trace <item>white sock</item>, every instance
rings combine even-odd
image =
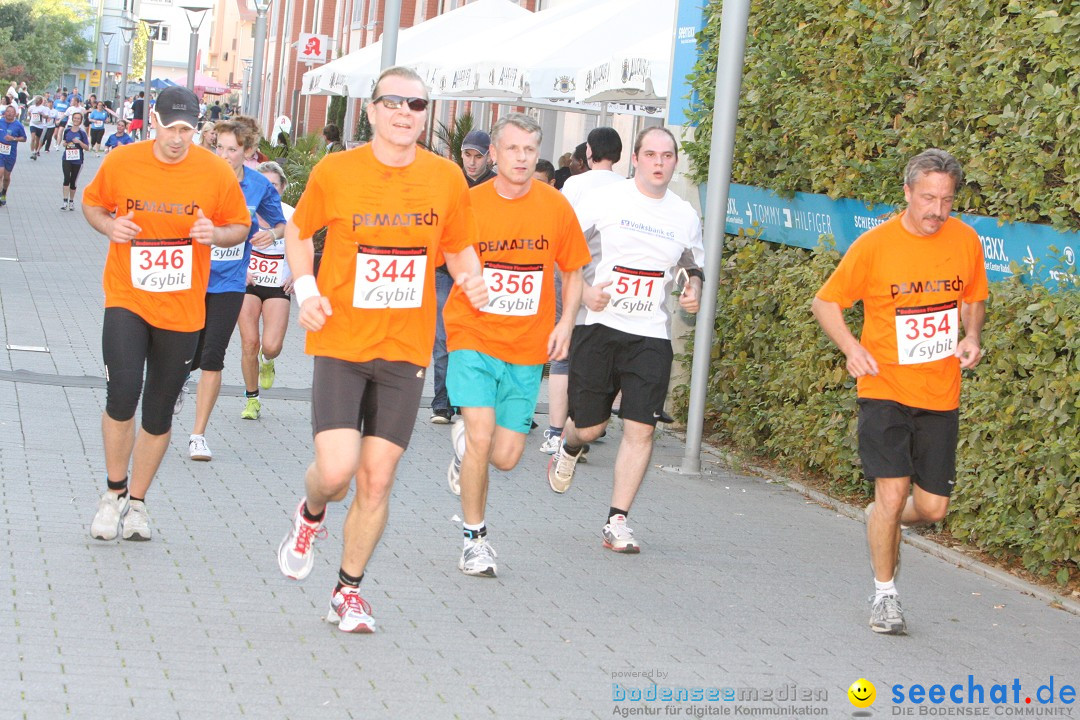
[[[885,596],[892,595],[898,595],[898,593],[893,578],[886,582],[882,582],[875,579],[875,599],[879,599]]]
[[[463,530],[470,531],[474,534],[478,533],[480,530],[485,529],[486,523],[483,519],[479,524],[471,524],[463,522]],[[467,544],[470,542],[477,542],[466,536],[463,541]]]
[[[204,435],[200,434],[191,434],[189,438],[189,441],[198,438],[204,438]]]

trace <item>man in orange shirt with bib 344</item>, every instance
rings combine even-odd
[[[462,497],[464,545],[458,568],[468,575],[494,577],[496,573],[495,552],[487,542],[485,518],[489,462],[501,471],[511,470],[520,459],[531,424],[545,361],[566,358],[582,289],[582,269],[591,257],[571,204],[556,189],[533,180],[541,139],[541,127],[529,116],[515,112],[498,121],[491,132],[492,150],[499,172],[492,181],[472,187],[470,195],[479,226],[479,251],[490,302],[477,314],[460,290],[454,289],[443,311],[449,352],[447,383],[451,404],[461,408],[462,417],[452,428],[454,455],[447,472],[451,490]],[[555,264],[563,274],[563,320],[555,324]]]
[[[867,507],[867,533],[875,585],[870,622],[873,632],[902,635],[907,629],[894,581],[899,562],[900,526],[933,523],[945,517],[955,478],[961,369],[975,368],[982,355],[980,344],[988,287],[981,245],[975,230],[950,215],[955,195],[964,178],[958,161],[943,150],[929,149],[911,159],[905,168],[905,211],[864,234],[853,244],[813,301],[813,313],[829,338],[845,353],[847,371],[857,379],[859,453],[865,474],[875,480],[875,500]],[[846,325],[842,311],[861,299],[865,316],[861,338],[857,340]]]
[[[345,518],[343,553],[327,619],[344,632],[373,632],[375,625],[369,604],[358,593],[365,568],[385,528],[396,467],[411,437],[435,334],[435,267],[444,255],[449,271],[475,308],[487,304],[487,293],[475,251],[476,229],[465,180],[458,166],[416,146],[426,124],[427,90],[415,71],[393,66],[381,74],[367,110],[375,135],[370,145],[325,156],[312,172],[307,187],[286,227],[286,254],[296,278],[294,289],[300,309],[299,323],[307,330],[306,352],[314,356],[312,411],[315,458],[305,474],[306,495],[297,506],[291,528],[278,549],[280,571],[292,579],[304,579],[313,568],[313,541],[321,535],[327,503],[343,501],[355,477],[357,491]],[[313,274],[312,234],[322,226],[329,226],[317,283]]]

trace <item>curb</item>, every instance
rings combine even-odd
[[[987,564],[911,531],[903,531],[901,537],[902,541],[920,550],[1014,590],[1032,596],[1055,608],[1080,616],[1080,601],[1059,595],[1005,571]],[[702,450],[716,457],[728,467],[739,466],[771,482],[781,483],[818,503],[852,519],[865,523],[863,509],[841,501],[817,490],[763,468],[738,462],[727,452],[703,443]],[[682,433],[673,433],[685,440]]]

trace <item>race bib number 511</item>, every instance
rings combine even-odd
[[[634,317],[651,317],[656,313],[662,301],[664,285],[665,271],[660,270],[638,269],[615,265],[612,271],[612,284],[606,289],[611,298],[608,308],[613,312]]]
[[[193,266],[192,261],[192,238],[178,238],[176,239],[137,239],[132,241],[130,251],[131,281],[135,288],[150,292],[168,292],[186,290],[191,288]]]
[[[354,307],[365,309],[404,308],[417,308],[421,306],[426,275],[426,247],[382,247],[358,245],[353,303]]]
[[[956,350],[958,339],[958,310],[956,300],[933,305],[897,308],[895,316],[898,356],[898,360],[901,365],[926,363],[952,356]]]

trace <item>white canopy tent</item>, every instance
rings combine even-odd
[[[575,75],[575,99],[580,102],[626,102],[652,104],[666,104],[669,92],[671,70],[672,34],[668,27],[658,27],[653,34],[624,49],[618,53],[579,69]]]
[[[507,23],[533,14],[509,0],[478,0],[399,32],[397,50],[398,64],[410,64],[410,60],[434,48],[440,48],[468,37],[472,43],[479,42]],[[354,98],[369,98],[381,68],[382,41],[379,41],[308,72],[303,75],[302,92],[307,95],[347,95]]]

